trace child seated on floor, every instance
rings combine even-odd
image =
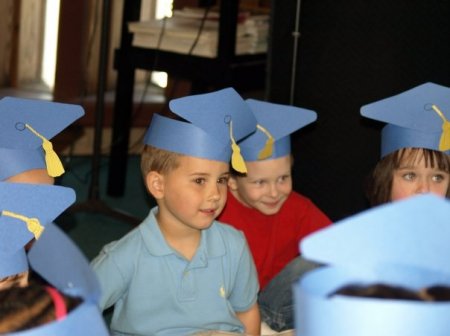
[[[450,88],[432,83],[425,83],[399,94],[366,105],[361,108],[361,114],[365,117],[387,123],[382,129],[381,138],[381,157],[368,178],[366,189],[367,197],[372,206],[394,201],[422,193],[432,192],[443,197],[450,197]]]
[[[0,229],[10,228],[12,234],[15,227],[22,232],[24,226],[39,233],[39,237],[33,245],[28,254],[30,268],[40,276],[40,278],[32,278],[29,284],[21,287],[3,288],[0,292],[0,333],[10,335],[33,336],[76,336],[80,335],[97,336],[107,336],[108,331],[98,307],[99,291],[99,284],[86,258],[66,234],[55,225],[51,221],[75,201],[75,194],[72,189],[58,186],[0,182]],[[15,267],[9,260],[1,259],[2,267],[8,265]],[[1,238],[7,232],[1,231]],[[15,238],[10,233],[8,237]]]
[[[291,151],[290,134],[311,123],[316,120],[316,112],[297,107],[277,104],[250,99],[246,101],[257,119],[257,131],[239,143],[242,155],[246,163],[247,171],[244,175],[234,171],[229,180],[229,193],[227,202],[219,220],[243,231],[248,241],[257,269],[261,289],[258,300],[262,318],[272,330],[280,331],[294,328],[293,314],[292,285],[302,274],[316,265],[306,261],[299,256],[298,245],[304,236],[330,224],[331,220],[308,198],[292,190],[292,175],[293,157]]]
[[[5,97],[0,100],[0,180],[6,180],[10,182],[54,184],[54,178],[64,173],[64,167],[53,149],[50,139],[62,131],[75,121],[84,115],[84,111],[81,106],[34,99],[29,99],[10,97]]]
[[[114,306],[111,328],[113,335],[189,335],[197,332],[214,330],[255,335],[260,334],[260,319],[257,301],[258,283],[254,264],[243,233],[215,220],[222,210],[226,200],[230,157],[234,169],[245,171],[245,165],[239,153],[237,142],[255,130],[256,121],[248,106],[234,89],[228,88],[223,90],[171,100],[169,106],[172,112],[185,120],[177,120],[154,114],[144,140],[145,146],[141,161],[141,168],[145,184],[150,194],[155,198],[157,205],[140,225],[121,239],[106,245],[92,263],[100,281],[102,292],[100,307],[104,309]]]

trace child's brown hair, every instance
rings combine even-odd
[[[391,193],[393,178],[393,172],[401,166],[405,161],[413,163],[420,158],[420,155],[423,155],[426,167],[437,168],[450,174],[450,156],[442,152],[428,149],[416,148],[403,148],[385,156],[376,165],[366,181],[366,195],[371,206],[374,206],[390,202],[391,200]],[[450,197],[450,188],[446,192],[446,197]]]
[[[24,287],[14,287],[0,291],[0,333],[5,333],[25,330],[39,326],[54,321],[56,317],[53,299],[50,295],[45,286],[37,283],[32,283],[28,286]],[[78,306],[82,301],[80,298],[72,297],[60,293],[65,303],[67,312],[69,312]]]
[[[30,272],[26,271],[21,273],[11,275],[0,279],[0,290],[9,289],[7,288],[15,287],[19,287],[23,285],[21,284],[27,284],[28,282],[28,275],[29,273]]]
[[[384,299],[410,300],[415,301],[450,301],[450,287],[446,286],[438,285],[423,288],[419,290],[413,290],[399,286],[380,283],[368,285],[361,285],[353,284],[347,285],[330,294],[330,297],[337,295]]]

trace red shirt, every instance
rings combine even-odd
[[[254,259],[258,274],[261,289],[292,260],[299,255],[299,243],[303,237],[319,229],[330,225],[332,221],[307,198],[293,191],[289,196],[277,214],[271,215],[265,215],[255,209],[244,206],[229,191],[226,206],[218,219],[222,222],[227,223],[244,232]]]

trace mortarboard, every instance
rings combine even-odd
[[[46,168],[50,176],[55,177],[63,173],[64,169],[49,140],[79,118],[85,114],[82,107],[78,105],[52,102],[42,100],[7,97],[0,100],[0,180],[4,180],[22,172],[33,169]]]
[[[75,193],[72,189],[53,185],[17,183],[0,182],[0,278],[20,273],[28,270],[28,266],[24,246],[34,238],[39,239],[47,224],[51,222],[75,201]]]
[[[317,114],[313,111],[293,106],[277,104],[251,99],[247,99],[246,102],[254,114],[257,120],[257,130],[239,143],[242,155],[245,161],[256,161],[266,159],[273,159],[291,154],[291,149],[290,134],[307,125],[313,122],[317,119]]]
[[[23,227],[29,218],[35,218],[35,227],[45,226],[39,237],[29,251],[28,258],[31,268],[50,284],[66,295],[81,297],[83,302],[61,319],[38,327],[15,333],[9,335],[37,336],[42,335],[50,336],[55,335],[80,335],[105,336],[109,334],[98,305],[100,294],[100,288],[97,279],[86,258],[68,236],[52,222],[57,216],[75,201],[75,193],[73,189],[61,186],[38,184],[29,184],[0,182],[0,205],[2,212],[0,219],[0,237],[4,239],[5,228]],[[21,241],[29,240],[31,235],[27,232],[26,238]],[[7,247],[6,242],[2,241],[2,250]],[[0,262],[4,261],[7,256],[2,255]],[[10,212],[4,215],[5,209]]]
[[[234,168],[239,171],[246,169],[239,152],[237,142],[256,130],[256,119],[248,106],[239,94],[233,88],[227,88],[209,93],[189,96],[171,100],[169,106],[171,111],[187,121],[182,121],[171,119],[155,114],[144,138],[144,143],[162,149],[186,155],[207,159],[227,162],[231,161]]]
[[[38,327],[24,331],[10,334],[24,336],[61,336],[76,336],[80,335],[103,336],[110,335],[101,312],[98,307],[100,295],[100,285],[87,259],[68,236],[54,224],[49,223],[40,239],[34,243],[28,254],[31,267],[49,283],[61,292],[67,295],[81,297],[83,302],[60,320],[56,320]]]
[[[450,155],[450,88],[432,83],[425,83],[397,95],[366,105],[361,108],[361,114],[365,117],[387,123],[382,130],[381,139],[381,158],[399,149],[412,147],[419,148],[424,148],[444,152]]]
[[[383,283],[418,290],[422,288],[437,285],[450,286],[450,268],[448,268],[450,227],[448,221],[450,210],[450,201],[431,194],[425,194],[375,207],[337,222],[333,226],[318,231],[304,238],[300,245],[300,249],[305,258],[329,265],[310,272],[294,285],[295,315],[297,335],[308,336],[344,336],[407,335],[412,336],[435,335],[446,335],[450,329],[450,302],[427,302],[355,297],[341,295],[329,296],[341,287],[351,284],[367,284]]]

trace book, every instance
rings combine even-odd
[[[197,14],[180,15],[177,11],[173,17],[156,20],[129,22],[128,29],[133,35],[132,45],[137,47],[157,49],[180,53],[213,58],[217,56],[218,36],[218,30],[219,24],[217,20],[205,20],[202,28],[202,20],[198,20],[198,10],[194,12]],[[236,55],[262,53],[267,52],[267,46],[269,26],[269,19],[267,15],[260,15],[253,17],[249,15],[238,24],[236,31],[236,47],[235,51]]]

